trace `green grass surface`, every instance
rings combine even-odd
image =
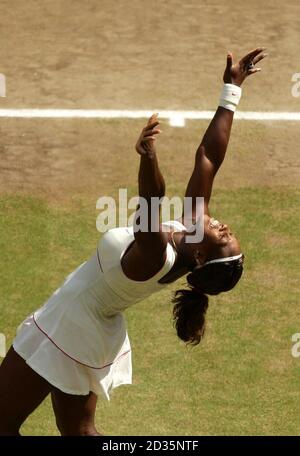
[[[233,291],[210,299],[206,337],[199,346],[190,349],[178,340],[172,327],[170,295],[183,280],[129,309],[126,313],[133,352],[133,385],[120,387],[112,391],[110,403],[99,398],[97,417],[99,428],[106,435],[266,435],[299,434],[299,394],[300,360],[291,356],[291,334],[300,331],[300,318],[298,284],[299,254],[299,192],[288,188],[266,189],[243,188],[234,192],[217,189],[212,202],[211,213],[223,221],[228,222],[240,239],[245,257],[245,270],[243,279]],[[16,196],[2,196],[0,200],[0,288],[0,331],[6,334],[9,346],[14,336],[17,326],[30,312],[40,306],[62,281],[66,275],[93,252],[99,235],[95,227],[96,212],[79,200],[74,200],[68,208],[58,208],[39,199]],[[46,400],[24,425],[22,431],[26,435],[57,435],[50,401]]]

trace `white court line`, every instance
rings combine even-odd
[[[176,126],[184,126],[186,120],[210,120],[216,111],[187,111],[165,110],[102,110],[80,109],[0,109],[0,117],[3,118],[104,118],[108,119],[117,118],[125,118],[130,119],[143,118],[147,118],[154,112],[158,112],[161,119],[169,119],[171,125]],[[300,112],[266,112],[244,111],[237,111],[235,114],[235,119],[244,120],[285,121],[300,121]]]

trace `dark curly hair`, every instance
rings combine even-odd
[[[243,257],[236,260],[227,261],[216,263],[210,263],[206,265],[196,267],[187,275],[188,289],[180,289],[176,291],[172,301],[174,304],[173,314],[174,324],[179,338],[188,344],[195,345],[199,344],[205,332],[205,316],[208,306],[208,295],[214,295],[231,290],[238,283],[243,271]]]

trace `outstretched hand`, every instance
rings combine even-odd
[[[148,155],[150,156],[156,153],[154,144],[155,140],[155,135],[160,134],[161,130],[157,128],[160,122],[158,120],[158,114],[154,113],[149,119],[146,126],[142,131],[138,140],[136,144],[136,151],[141,155]]]
[[[260,71],[261,71],[261,68],[255,68],[256,64],[268,55],[264,52],[266,48],[259,47],[255,49],[242,58],[239,62],[233,64],[233,56],[231,52],[228,53],[227,58],[227,63],[223,78],[224,83],[230,83],[239,86],[242,84],[247,77]]]

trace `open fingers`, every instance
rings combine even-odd
[[[256,68],[255,65],[256,64],[265,58],[268,55],[265,53],[260,53],[251,60],[248,62],[244,63],[244,68],[248,75],[254,74],[255,73],[261,71],[261,68]]]
[[[156,128],[152,128],[154,129],[145,130],[143,133],[143,137],[145,137],[158,134],[161,133],[161,130]]]
[[[268,54],[264,53],[260,53],[260,54],[255,57],[254,57],[252,61],[254,65],[266,57],[267,57]]]
[[[244,64],[252,60],[258,55],[266,49],[267,48],[260,47],[255,49],[250,52],[240,60],[240,64]]]
[[[143,130],[143,131],[147,131],[152,129],[159,125],[161,123],[157,120],[153,122],[148,124],[147,125]]]
[[[248,70],[248,75],[250,75],[261,71],[261,68],[255,68]]]

